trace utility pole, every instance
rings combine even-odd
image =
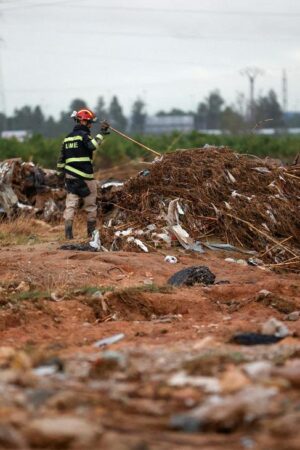
[[[3,78],[2,59],[1,56],[1,45],[3,41],[0,37],[0,114],[2,111],[3,115],[2,126],[3,131],[6,130],[7,126],[6,108],[5,95],[4,85]]]
[[[256,78],[260,75],[263,75],[263,71],[260,69],[256,67],[250,67],[246,68],[241,71],[241,75],[246,76],[247,76],[250,84],[250,95],[249,99],[250,121],[253,122],[254,120],[254,115],[255,111],[254,110],[255,106],[254,99],[254,91]]]
[[[285,68],[283,71],[282,82],[282,104],[283,112],[286,113],[288,108],[288,83],[287,76]]]

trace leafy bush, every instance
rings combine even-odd
[[[201,147],[207,144],[219,146],[223,145],[228,146],[241,153],[250,154],[264,157],[268,156],[289,161],[300,151],[300,136],[267,136],[245,135],[233,136],[229,135],[217,136],[211,136],[194,132],[185,134],[173,133],[169,135],[152,136],[135,136],[135,139],[143,143],[147,146],[161,153],[168,151],[172,151],[179,148],[190,148]],[[51,168],[55,168],[63,137],[55,139],[47,139],[40,135],[36,135],[22,143],[15,140],[0,140],[0,160],[19,157],[26,161],[31,161],[45,167]],[[151,154],[132,143],[118,136],[111,134],[105,141],[103,145],[100,149],[96,158],[96,167],[109,167],[116,164],[120,164],[130,159],[143,158],[152,159]]]

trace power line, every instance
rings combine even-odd
[[[0,8],[0,11],[13,11],[21,9],[28,9],[46,7],[65,6],[62,4],[74,3],[74,1],[79,1],[77,0],[61,0],[57,1],[51,2],[50,1],[42,3],[30,3],[19,5],[20,4],[15,5],[15,4],[11,7]]]
[[[184,34],[172,35],[156,33],[146,33],[126,31],[116,31],[110,30],[108,31],[91,31],[85,32],[81,30],[80,35],[84,34],[93,35],[107,35],[111,36],[134,37],[159,38],[164,38],[188,40],[201,40],[222,41],[245,42],[261,42],[261,38],[257,37],[249,36],[236,37],[212,35],[186,35]],[[290,40],[294,41],[300,38],[300,34],[299,36],[285,36],[277,37],[277,39],[272,39],[270,42],[271,45],[275,42],[290,41]],[[78,31],[56,31],[56,34],[78,34]],[[278,36],[278,33],[275,35]]]
[[[247,10],[249,11],[235,10],[219,10],[197,9],[154,8],[142,7],[128,7],[120,6],[116,7],[112,6],[104,6],[99,4],[97,5],[85,5],[85,8],[92,9],[97,9],[121,12],[124,11],[129,12],[146,13],[144,12],[153,13],[184,14],[194,14],[228,16],[250,16],[273,17],[283,18],[284,17],[291,18],[300,16],[300,12],[289,12],[283,11],[279,12],[265,11],[255,11]],[[36,8],[53,6],[58,7],[65,7],[64,4],[72,3],[72,8],[83,8],[83,5],[73,5],[75,0],[60,0],[44,3],[33,3],[12,8],[4,8],[1,10],[5,11],[14,10],[18,8]]]

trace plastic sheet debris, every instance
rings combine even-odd
[[[102,245],[101,247],[100,235],[99,230],[94,230],[92,235],[92,239],[90,242],[78,243],[72,243],[64,244],[58,248],[62,250],[82,251],[93,252],[97,252],[102,250],[104,251],[108,251]]]
[[[192,286],[196,284],[202,284],[209,285],[214,284],[216,276],[211,272],[209,268],[205,266],[192,266],[181,270],[172,275],[168,280],[168,284],[175,286],[180,286],[184,285],[188,286]]]
[[[178,261],[176,257],[175,256],[167,255],[164,259],[164,261],[169,263],[172,264],[176,264]]]
[[[153,233],[151,237],[152,237],[154,243],[159,243],[159,241],[162,241],[166,243],[168,247],[171,246],[172,239],[168,233]]]
[[[143,251],[147,253],[149,252],[149,251],[146,245],[139,239],[135,238],[131,236],[132,237],[128,237],[127,240],[128,243],[133,243],[137,246]]]
[[[105,189],[113,187],[120,187],[124,186],[124,183],[119,181],[108,181],[102,184],[101,185],[101,189]]]
[[[106,338],[99,340],[94,343],[94,347],[105,347],[105,346],[114,344],[125,338],[125,334],[121,333],[117,334],[116,334],[107,338]]]
[[[178,200],[180,199],[175,199],[169,202],[168,211],[166,216],[166,220],[169,226],[178,225],[179,223],[179,215],[184,215],[184,212],[181,207]]]
[[[120,237],[130,236],[132,234],[133,230],[133,228],[128,228],[128,229],[120,231],[120,230],[115,232],[115,236]]]
[[[94,230],[92,234],[92,239],[89,243],[89,245],[97,251],[100,251],[101,247],[100,235],[99,230]]]
[[[38,376],[42,376],[40,377],[53,375],[56,373],[62,373],[64,370],[64,364],[62,360],[58,358],[54,357],[43,363],[42,365],[37,367],[33,369],[33,373]]]
[[[203,248],[199,242],[194,242],[192,238],[189,235],[186,230],[183,229],[181,225],[174,225],[169,227],[170,231],[174,234],[182,246],[187,250],[192,250],[200,253],[204,253],[204,249]]]
[[[150,170],[146,169],[144,170],[143,170],[139,172],[139,176],[148,176],[150,174]]]
[[[234,343],[241,345],[253,346],[254,345],[268,345],[276,343],[283,339],[282,338],[282,337],[271,335],[256,333],[248,332],[250,333],[239,333],[233,336],[234,337],[230,340]]]
[[[202,241],[202,245],[212,250],[216,250],[229,251],[242,253],[247,254],[252,254],[256,253],[256,252],[239,248],[227,243],[214,243],[208,242],[210,243],[203,243]]]

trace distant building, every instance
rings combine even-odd
[[[284,134],[295,135],[300,135],[300,128],[295,128],[297,127],[293,128],[286,128],[282,129],[278,128],[267,128],[259,129],[255,130],[254,134],[263,135],[280,135]]]
[[[200,134],[211,135],[221,135],[228,134],[228,131],[219,129],[199,129],[197,130]]]
[[[9,130],[1,132],[1,138],[4,139],[15,139],[19,141],[20,142],[24,142],[24,141],[32,136],[32,134],[30,131],[24,130]]]
[[[145,134],[169,134],[175,131],[182,132],[184,133],[193,131],[195,129],[194,124],[194,115],[164,115],[162,116],[152,116],[146,117],[145,130]]]

